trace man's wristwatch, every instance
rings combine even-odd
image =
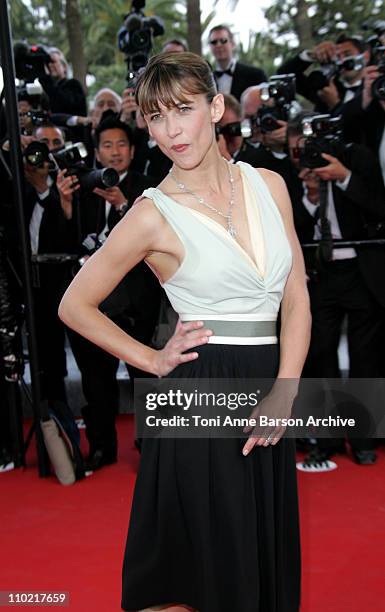
[[[123,203],[116,209],[119,214],[122,215],[127,211],[128,207],[128,202],[126,201]]]

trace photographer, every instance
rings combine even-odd
[[[99,124],[102,118],[103,113],[108,110],[118,114],[121,110],[122,104],[122,98],[116,92],[109,88],[102,88],[96,92],[94,99],[93,108],[91,113],[92,123],[92,127],[95,129]]]
[[[365,69],[363,90],[361,95],[349,104],[349,115],[345,115],[345,123],[344,128],[346,133],[353,134],[357,132],[357,126],[360,126],[361,141],[370,148],[377,158],[380,164],[384,180],[385,182],[385,68],[385,55],[382,51],[382,58],[379,60],[380,66],[372,64]]]
[[[155,142],[150,136],[145,122],[138,109],[134,95],[134,88],[128,87],[123,91],[120,118],[122,122],[135,125],[134,134],[134,140],[135,150],[131,166],[132,169],[141,174],[146,176],[154,184],[159,184],[165,177],[169,171],[172,165],[169,159],[160,149]]]
[[[298,171],[303,184],[302,198],[293,201],[294,213],[297,229],[301,242],[320,241],[323,246],[314,256],[315,249],[305,249],[305,258],[309,280],[308,285],[312,308],[312,339],[306,367],[306,375],[312,377],[338,378],[340,374],[337,351],[340,339],[343,320],[347,315],[348,325],[349,376],[355,378],[375,377],[380,375],[381,363],[381,333],[383,325],[385,298],[385,285],[382,279],[385,268],[385,252],[382,246],[368,246],[333,248],[333,239],[353,240],[368,238],[367,227],[385,219],[384,188],[379,167],[369,150],[359,145],[341,145],[334,141],[337,155],[322,153],[329,141],[314,126],[320,123],[327,126],[331,116],[318,120],[316,114],[304,112],[288,124],[288,141],[291,158]],[[350,443],[356,461],[361,464],[374,463],[376,459],[372,439],[351,439]],[[342,440],[319,440],[319,452],[315,461],[322,461],[343,448]],[[321,209],[321,197],[322,181],[326,192],[326,207]],[[309,133],[309,125],[315,130],[312,142],[303,132]]]
[[[117,186],[106,189],[95,188],[93,195],[80,193],[80,204],[83,238],[95,233],[94,245],[99,246],[105,239],[108,233],[119,221],[135,200],[151,183],[144,177],[131,170],[130,166],[134,151],[132,143],[132,132],[128,126],[112,115],[100,123],[95,132],[96,146],[96,157],[101,166],[113,168],[119,173],[120,182]],[[117,439],[115,425],[115,419],[119,405],[119,391],[116,377],[119,361],[79,335],[69,329],[69,335],[75,358],[82,375],[83,392],[88,404],[83,411],[89,447],[88,468],[94,470],[117,460]],[[159,311],[160,295],[160,286],[153,274],[144,262],[140,262],[126,276],[107,299],[100,305],[100,309],[112,319],[116,324],[139,341],[149,343],[152,337]],[[72,200],[72,194],[77,188],[77,183],[63,174],[58,184],[62,201],[67,206]],[[127,365],[132,393],[134,377],[149,375]]]
[[[296,77],[297,92],[313,103],[316,111],[336,114],[343,112],[343,106],[357,95],[362,89],[363,70],[370,58],[370,51],[368,46],[364,41],[357,37],[340,34],[335,43],[331,41],[324,41],[310,50],[304,50],[294,58],[284,63],[279,70],[280,73],[294,73]],[[316,61],[321,68],[309,74],[305,74]]]
[[[290,189],[296,180],[286,152],[286,131],[287,123],[278,119],[279,127],[269,132],[262,132],[256,120],[258,111],[262,106],[261,93],[263,85],[247,88],[241,98],[242,107],[234,97],[225,94],[225,111],[219,123],[218,144],[223,156],[229,160],[246,162],[257,168],[262,167],[278,173],[283,177]]]
[[[86,100],[82,85],[78,80],[73,78],[69,79],[67,77],[68,65],[62,52],[56,48],[48,49],[51,61],[48,64],[48,73],[39,75],[39,80],[50,101],[50,106],[52,113],[61,113],[76,116],[81,116],[85,117],[87,114],[87,109]]]
[[[58,261],[50,260],[33,263],[34,293],[39,362],[41,373],[42,397],[52,401],[58,400],[66,401],[66,395],[64,379],[67,374],[66,363],[64,326],[57,315],[57,308],[70,277],[69,266]],[[24,167],[26,186],[25,215],[29,230],[32,257],[56,254],[74,253],[76,248],[75,235],[72,218],[72,210],[62,205],[55,182],[55,173],[50,171],[49,162],[45,161],[36,166],[29,163],[28,148],[25,152],[26,159]],[[52,151],[64,146],[64,136],[59,128],[50,124],[44,124],[34,129],[34,139],[47,145],[49,150]]]

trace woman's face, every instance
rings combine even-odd
[[[162,152],[178,166],[184,169],[190,169],[196,167],[201,161],[215,142],[214,124],[220,120],[224,110],[223,95],[218,93],[210,104],[204,94],[186,94],[187,102],[182,102],[171,108],[160,105],[159,111],[144,115],[151,137],[155,140]]]

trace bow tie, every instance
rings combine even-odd
[[[228,69],[223,71],[219,70],[215,70],[214,73],[214,75],[218,78],[219,78],[223,75],[226,74],[230,76],[233,76],[233,71],[230,69]]]

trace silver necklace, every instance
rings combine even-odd
[[[229,204],[229,209],[227,215],[213,206],[204,201],[204,199],[196,194],[188,188],[187,188],[185,184],[178,181],[174,174],[171,168],[169,172],[170,176],[174,181],[180,190],[191,195],[201,204],[217,214],[225,218],[227,222],[227,227],[226,231],[230,234],[231,237],[235,239],[237,235],[237,233],[232,221],[232,209],[235,203],[234,198],[235,189],[234,186],[234,180],[231,169],[231,164],[225,160],[228,169],[230,186],[231,188],[231,194]]]

